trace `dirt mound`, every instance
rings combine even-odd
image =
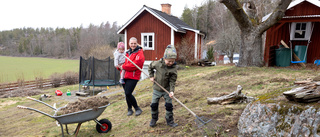
[[[31,96],[37,95],[42,93],[42,91],[38,89],[36,90],[28,90],[22,89],[18,89],[16,90],[8,91],[4,92],[0,92],[0,98],[16,97],[20,97]]]
[[[108,98],[104,96],[100,96],[98,97],[93,97],[86,99],[79,99],[75,102],[71,103],[68,103],[66,107],[60,109],[57,115],[62,115],[70,113],[77,112],[83,110],[91,109],[96,110],[98,109],[98,107],[104,106],[108,104],[109,104]]]

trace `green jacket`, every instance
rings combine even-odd
[[[171,66],[170,67],[166,65],[164,60],[163,59],[159,59],[161,60],[151,62],[148,68],[149,76],[151,77],[155,77],[154,80],[160,84],[163,87],[170,92],[174,92],[175,87],[175,83],[177,79],[177,67],[179,67],[175,64],[174,64]],[[154,83],[153,88],[153,89],[158,91],[165,92],[159,86]],[[156,72],[156,76],[154,75]]]

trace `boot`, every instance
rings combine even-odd
[[[142,111],[139,107],[134,110],[136,110],[135,115],[135,116],[139,116],[142,112]]]
[[[156,123],[158,119],[158,113],[154,114],[152,114],[152,118],[150,123],[150,127],[155,127],[156,125]]]
[[[175,123],[174,122],[173,116],[168,117],[170,118],[166,118],[167,124],[169,126],[174,127],[179,126],[177,125],[179,124]]]
[[[133,110],[132,109],[128,109],[128,111],[127,116],[131,116],[133,114]]]

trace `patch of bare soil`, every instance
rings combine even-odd
[[[289,82],[289,80],[284,78],[274,78],[270,80],[271,83],[276,82]]]
[[[9,100],[10,101],[2,102],[0,104],[0,108],[4,107],[5,106],[17,103],[19,101],[15,101]]]
[[[19,97],[32,96],[41,94],[43,92],[39,89],[33,90],[20,89],[15,90],[3,92],[0,92],[0,98],[4,98],[15,97]]]
[[[223,70],[218,72],[213,75],[212,75],[207,79],[210,80],[215,80],[219,78],[233,74],[242,75],[242,76],[246,76],[249,75],[245,72],[242,72],[242,70],[233,68],[231,69]]]
[[[62,115],[70,113],[77,112],[83,110],[91,109],[96,110],[100,107],[109,104],[108,98],[104,96],[98,96],[100,97],[94,96],[96,97],[93,97],[85,99],[81,99],[79,98],[76,102],[70,103],[68,103],[66,107],[60,109],[58,113],[58,115]]]

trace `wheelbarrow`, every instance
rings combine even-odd
[[[99,107],[97,110],[89,109],[76,112],[62,115],[57,116],[57,112],[64,107],[58,108],[56,108],[46,103],[36,99],[30,97],[26,97],[29,99],[43,104],[51,108],[55,111],[55,114],[54,115],[50,115],[46,113],[36,109],[19,105],[18,104],[17,108],[24,109],[32,110],[52,118],[56,120],[60,125],[62,133],[62,137],[64,137],[64,132],[62,123],[63,124],[65,124],[66,130],[66,131],[69,135],[73,135],[77,136],[78,133],[81,125],[84,122],[92,120],[96,122],[97,123],[96,128],[96,130],[100,133],[106,133],[110,131],[112,127],[112,126],[111,122],[107,119],[103,119],[99,121],[97,119],[103,112],[106,108],[106,107],[110,105],[110,104],[103,106]],[[75,133],[71,134],[69,133],[67,125],[70,124],[75,124],[73,123],[78,123],[77,127],[74,132]]]

